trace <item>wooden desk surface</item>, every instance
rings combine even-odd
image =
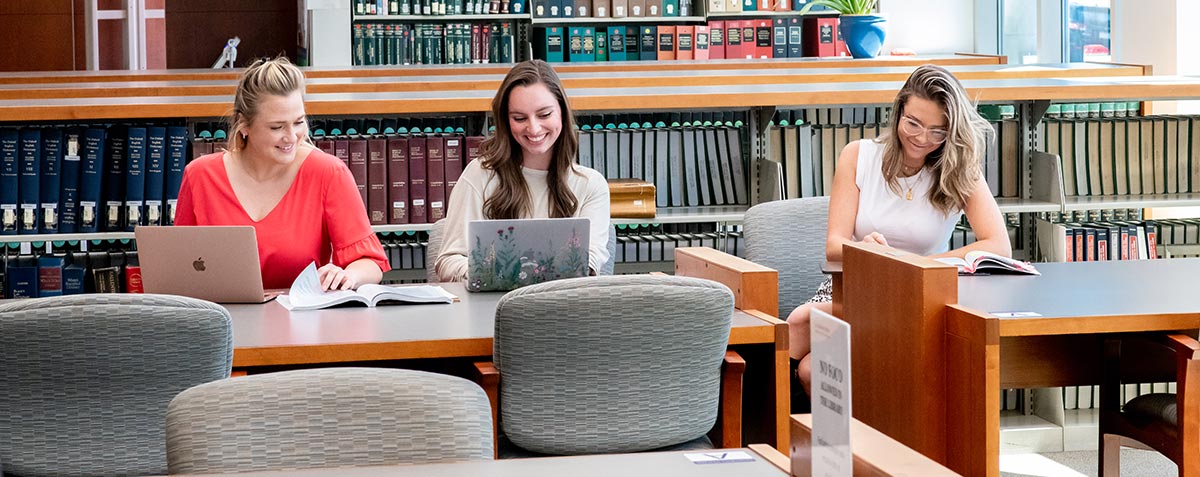
[[[359,307],[290,312],[277,302],[251,305],[226,305],[233,318],[234,351],[233,366],[238,367],[401,359],[491,356],[495,308],[503,292],[470,293],[459,283],[443,283],[446,290],[460,297],[461,301],[453,304],[399,305],[370,308]],[[775,339],[774,324],[736,309],[729,344],[773,343]]]
[[[1113,261],[1035,264],[1042,276],[1000,275],[971,277],[963,276],[958,279],[958,306],[985,313],[1006,312],[1036,312],[1040,317],[1000,317],[999,336],[1018,336],[1124,332],[1200,328],[1200,302],[1197,298],[1197,279],[1200,275],[1200,258],[1180,258],[1164,260]]]
[[[720,464],[693,464],[684,454],[698,452],[666,452],[515,459],[435,464],[255,472],[228,474],[196,474],[195,477],[223,475],[242,477],[323,477],[328,476],[351,477],[406,477],[410,476],[433,477],[487,476],[494,477],[609,477],[615,475],[630,477],[784,477],[789,475],[753,450],[744,448],[712,450],[705,453],[741,451],[753,457],[755,461]]]
[[[891,103],[902,81],[882,82],[813,83],[807,84],[753,84],[680,87],[670,86],[631,88],[568,88],[572,106],[576,111],[617,110],[675,110],[683,108],[739,108],[773,106],[801,106],[879,104]],[[963,81],[968,94],[981,101],[1055,100],[1156,100],[1200,98],[1200,78],[1175,76],[1136,76],[1132,77],[1007,79]],[[0,100],[0,115],[12,121],[27,120],[181,117],[216,117],[225,115],[231,106],[232,96],[166,96]],[[352,115],[410,113],[460,113],[489,111],[494,92],[482,90],[455,90],[373,93],[331,93],[311,94],[306,97],[306,111],[313,115]]]

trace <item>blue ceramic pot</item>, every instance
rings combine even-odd
[[[840,26],[843,39],[852,57],[857,58],[873,58],[879,54],[886,35],[886,18],[881,15],[873,14],[869,15],[840,15]]]

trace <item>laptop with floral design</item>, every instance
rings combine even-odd
[[[466,287],[470,291],[506,291],[533,284],[558,279],[587,276],[589,272],[589,252],[590,220],[586,218],[554,218],[550,219],[481,220],[468,222],[468,274]]]

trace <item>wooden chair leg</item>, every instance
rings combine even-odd
[[[1120,456],[1121,444],[1123,440],[1121,436],[1101,433],[1099,441],[1100,446],[1099,451],[1099,477],[1120,477]]]
[[[499,399],[498,388],[500,377],[500,373],[495,367],[493,362],[477,362],[475,365],[475,372],[474,379],[484,390],[489,400],[492,414],[493,434],[493,458],[498,458],[498,443]]]
[[[709,435],[715,446],[722,448],[733,448],[742,446],[742,389],[745,361],[735,351],[727,351],[723,364],[722,371],[719,409],[717,424]]]

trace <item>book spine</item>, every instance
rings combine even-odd
[[[187,154],[187,128],[181,126],[167,127],[167,152],[164,182],[165,214],[163,221],[164,225],[173,225],[175,221],[175,216],[178,200]]]
[[[39,223],[37,210],[40,198],[40,192],[41,152],[42,148],[41,139],[41,130],[36,128],[24,128],[20,130],[19,185],[19,214],[20,234],[35,234],[39,232]]]
[[[166,215],[164,191],[167,155],[167,131],[165,127],[150,127],[146,129],[147,133],[146,163],[145,172],[145,216],[141,223],[154,226],[163,225]]]
[[[81,156],[83,143],[82,130],[73,129],[65,133],[62,145],[64,154],[60,171],[60,188],[61,192],[59,207],[59,233],[76,233],[78,225],[79,188],[82,170]]]

